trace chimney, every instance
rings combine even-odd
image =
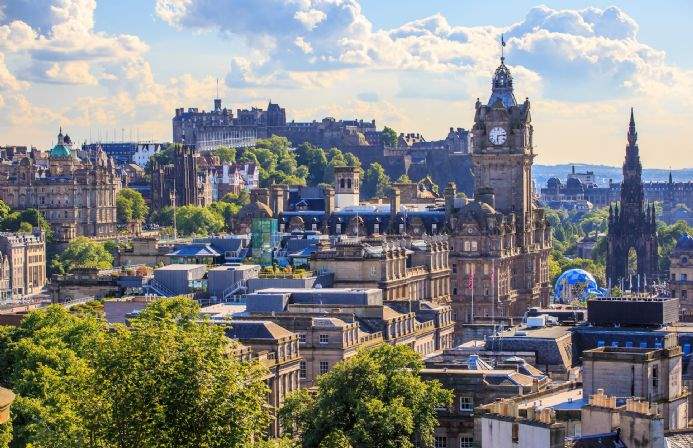
[[[221,111],[222,107],[222,100],[219,98],[215,98],[214,101],[214,110],[217,111]]]
[[[334,188],[330,186],[326,186],[324,189],[325,205],[325,212],[327,219],[332,214],[335,208],[335,192]]]
[[[626,447],[632,447],[642,446],[641,444],[643,440],[649,440],[648,447],[657,448],[664,448],[667,446],[664,435],[664,421],[661,415],[657,411],[656,406],[652,406],[647,402],[631,398],[627,400],[625,410],[621,412],[620,418],[621,438]]]
[[[270,192],[270,206],[273,212],[273,215],[276,216],[284,212],[286,204],[288,193],[288,185],[278,184],[280,185],[272,185]]]

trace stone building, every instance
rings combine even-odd
[[[638,397],[657,406],[664,420],[664,428],[669,431],[688,427],[688,390],[683,386],[682,375],[682,349],[674,342],[659,349],[646,349],[622,347],[600,347],[583,352],[583,392],[585,396],[594,395],[600,390],[609,395],[617,397]]]
[[[9,270],[9,286],[11,289],[12,299],[35,295],[41,292],[46,284],[46,245],[44,233],[37,230],[34,234],[0,232],[0,254],[7,259]]]
[[[173,164],[161,165],[157,162],[153,162],[151,179],[152,187],[152,210],[158,210],[173,205],[174,199],[177,206],[191,205],[206,206],[212,202],[212,173],[208,170],[200,169],[200,156],[191,147],[184,146],[176,148]]]
[[[549,296],[548,256],[551,245],[551,234],[543,209],[536,204],[532,191],[532,165],[535,158],[529,99],[518,105],[514,95],[512,75],[502,59],[493,77],[491,97],[486,105],[477,100],[472,137],[472,157],[475,179],[475,197],[472,202],[458,197],[455,184],[449,184],[445,191],[445,209],[450,242],[452,273],[453,306],[458,324],[469,323],[498,316],[506,317],[521,316],[529,307],[547,305]]]
[[[57,137],[57,143],[46,156],[38,151],[32,151],[29,155],[9,161],[5,160],[0,164],[0,199],[14,209],[34,208],[41,212],[52,226],[55,240],[65,242],[79,235],[94,237],[108,237],[116,234],[116,196],[121,186],[121,180],[111,159],[101,149],[89,154],[81,152],[75,147],[67,134],[63,135],[62,129]]]
[[[682,320],[689,321],[693,319],[693,237],[687,234],[680,238],[670,256],[669,285],[671,296],[679,298],[681,310]]]
[[[658,244],[656,220],[654,204],[645,206],[643,188],[641,176],[642,170],[637,142],[637,133],[632,109],[631,109],[626,156],[623,166],[623,182],[621,188],[621,202],[613,209],[610,205],[607,240],[608,246],[607,252],[606,275],[612,285],[617,285],[624,280],[626,284],[635,284],[632,276],[636,276],[645,284],[648,278],[654,282],[658,274]],[[630,272],[628,264],[630,250],[634,250],[637,258],[637,266],[634,272]]]
[[[449,251],[446,239],[442,237],[430,237],[423,240],[400,239],[388,242],[381,239],[364,239],[357,241],[348,241],[338,242],[333,245],[322,244],[310,260],[311,269],[320,272],[328,272],[334,275],[334,287],[380,288],[383,292],[384,300],[406,300],[410,301],[427,300],[436,303],[450,303],[450,270],[448,256]]]
[[[270,390],[268,399],[273,418],[270,430],[272,436],[277,437],[281,435],[281,427],[276,419],[277,413],[287,396],[300,388],[299,371],[301,356],[299,350],[299,340],[296,334],[285,329],[273,322],[267,321],[243,320],[234,320],[229,322],[231,327],[225,331],[229,338],[237,340],[242,344],[250,347],[256,354],[258,360],[270,371],[266,380]]]

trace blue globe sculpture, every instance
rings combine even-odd
[[[604,296],[604,290],[600,288],[592,274],[582,269],[569,269],[562,273],[557,280],[554,287],[554,294],[555,302],[560,303],[565,303],[569,302],[573,299],[579,299],[584,300],[588,298],[592,295],[601,297]]]

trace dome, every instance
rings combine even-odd
[[[690,234],[686,234],[679,238],[675,247],[675,250],[682,250],[686,251],[693,250],[693,238]]]
[[[69,148],[68,148],[63,144],[58,143],[50,151],[50,157],[53,158],[67,158],[72,156],[71,152]]]
[[[259,201],[254,201],[242,207],[238,214],[240,218],[241,217],[266,218],[271,218],[273,215],[272,210],[265,204]]]
[[[597,283],[592,274],[582,269],[568,269],[560,275],[557,280],[554,287],[554,297],[557,303],[569,302],[571,297],[582,299],[586,299],[591,295],[600,296],[604,296],[604,291],[598,287]]]
[[[492,82],[492,93],[487,106],[493,107],[499,100],[505,108],[509,108],[517,105],[517,104],[513,91],[513,81],[509,70],[502,58],[500,66],[495,71]]]

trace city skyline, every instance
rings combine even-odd
[[[210,107],[217,90],[228,108],[264,107],[270,98],[287,109],[287,120],[318,120],[323,117],[375,119],[380,127],[387,124],[401,132],[421,132],[430,140],[442,138],[450,126],[471,128],[476,97],[485,102],[490,94],[490,79],[500,56],[500,35],[506,35],[505,59],[516,81],[515,90],[518,99],[531,98],[538,164],[577,162],[621,165],[629,106],[637,110],[643,166],[688,168],[692,131],[686,124],[691,118],[693,62],[688,56],[691,44],[680,41],[675,31],[686,15],[671,12],[683,1],[655,7],[643,1],[613,6],[601,1],[589,2],[515,2],[511,5],[477,5],[472,2],[312,1],[271,1],[267,2],[174,0],[106,2],[59,0],[39,2],[3,1],[0,16],[0,132],[4,144],[32,144],[47,150],[61,124],[77,142],[102,135],[171,141],[171,118],[176,107]]]

